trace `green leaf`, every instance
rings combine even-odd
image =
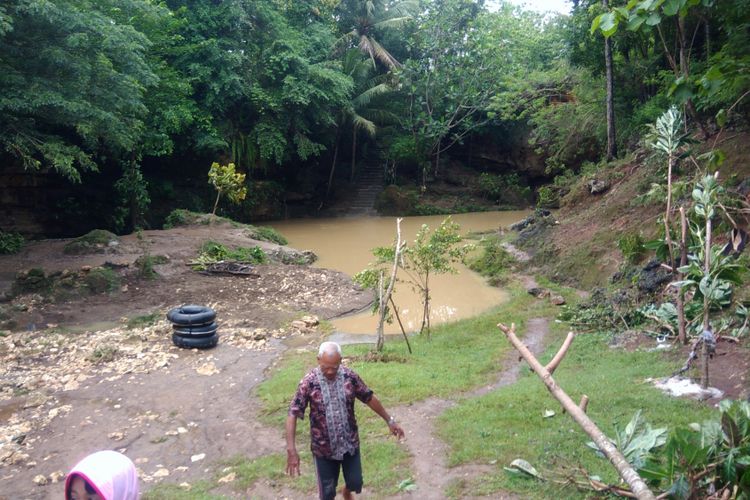
[[[590,34],[594,34],[595,31],[599,28],[603,18],[604,14],[599,14],[601,15],[596,16],[592,22],[590,29]]]
[[[671,485],[667,492],[674,498],[682,500],[686,500],[689,498],[690,490],[690,485],[688,481],[684,475],[680,475],[678,479]]]
[[[715,117],[717,124],[721,129],[725,126],[727,118],[727,114],[726,110],[722,108],[716,113]]]
[[[652,26],[658,25],[661,21],[661,16],[656,12],[652,12],[645,21],[647,25]]]
[[[663,10],[664,14],[668,16],[672,16],[676,15],[679,11],[685,4],[685,0],[666,0],[663,5]]]
[[[504,467],[505,470],[512,473],[522,473],[528,476],[533,477],[538,479],[542,479],[541,476],[535,468],[528,462],[522,459],[516,459],[511,462],[510,467]]]
[[[619,22],[619,20],[614,12],[609,12],[601,16],[601,21],[600,26],[601,30],[605,37],[609,37],[615,33],[616,33]]]
[[[636,31],[643,25],[646,20],[646,17],[638,14],[631,14],[628,20],[627,26],[627,30],[632,31]]]

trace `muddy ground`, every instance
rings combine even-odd
[[[101,449],[124,450],[136,462],[145,491],[159,480],[186,484],[210,474],[220,461],[239,454],[252,457],[284,450],[282,429],[264,429],[256,417],[258,402],[249,394],[284,348],[318,344],[322,327],[316,322],[363,309],[373,299],[342,273],[301,265],[267,264],[256,266],[253,277],[202,275],[186,265],[207,238],[234,246],[260,246],[269,251],[278,249],[277,245],[248,239],[243,228],[217,225],[185,227],[164,231],[145,231],[142,242],[131,234],[102,253],[74,256],[63,254],[64,241],[31,242],[20,255],[0,257],[0,292],[8,291],[17,272],[34,267],[48,272],[86,270],[106,263],[123,278],[116,291],[56,303],[38,294],[23,295],[3,304],[6,315],[0,350],[0,498],[62,498],[62,474],[87,453]],[[221,339],[216,348],[203,351],[179,349],[171,344],[171,328],[164,318],[169,308],[188,303],[207,304],[217,310]],[[167,255],[170,262],[155,267],[159,276],[152,280],[140,279],[133,263],[147,250],[151,255]]]

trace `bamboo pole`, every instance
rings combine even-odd
[[[630,465],[625,458],[606,436],[586,414],[565,392],[554,380],[551,375],[522,342],[518,338],[515,334],[515,324],[511,324],[510,328],[501,323],[497,325],[534,371],[541,379],[550,392],[563,406],[571,416],[594,441],[616,469],[621,478],[627,482],[636,498],[640,500],[655,500],[655,496],[638,474]]]

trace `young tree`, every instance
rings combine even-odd
[[[246,174],[242,173],[236,173],[234,163],[229,163],[228,165],[224,165],[214,162],[211,166],[208,174],[209,182],[214,186],[217,191],[217,195],[211,215],[215,215],[221,195],[226,194],[228,199],[234,203],[238,203],[245,199],[247,192],[247,188],[244,184]]]
[[[420,335],[426,330],[429,337],[430,333],[430,277],[435,274],[456,273],[454,264],[462,259],[470,249],[470,245],[459,246],[462,240],[459,232],[460,226],[448,217],[433,231],[425,224],[420,228],[412,245],[408,246],[403,252],[404,260],[402,266],[406,275],[409,276],[411,282],[421,295],[423,304],[423,314],[420,329]]]
[[[670,268],[678,281],[682,279],[677,267],[685,265],[685,238],[681,237],[680,243],[678,248],[681,259],[678,265],[675,256],[675,248],[671,237],[672,227],[672,189],[673,171],[679,157],[684,153],[683,149],[688,141],[688,134],[684,133],[682,113],[673,106],[658,119],[655,125],[651,125],[648,140],[649,147],[667,156],[667,189],[666,206],[663,220],[668,259]],[[687,337],[685,329],[684,292],[680,291],[677,298],[677,304],[679,339],[682,344],[687,343]],[[684,227],[680,234],[686,233]]]

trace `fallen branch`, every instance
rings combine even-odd
[[[575,336],[574,332],[569,331],[567,336],[562,345],[551,361],[544,368],[552,375],[566,354]]]
[[[655,500],[655,496],[621,453],[596,425],[553,379],[550,373],[518,338],[515,334],[515,323],[509,328],[501,323],[497,325],[527,362],[535,373],[540,377],[549,391],[563,406],[571,416],[594,441],[599,449],[607,457],[618,472],[621,478],[627,482],[636,498],[640,500]]]

